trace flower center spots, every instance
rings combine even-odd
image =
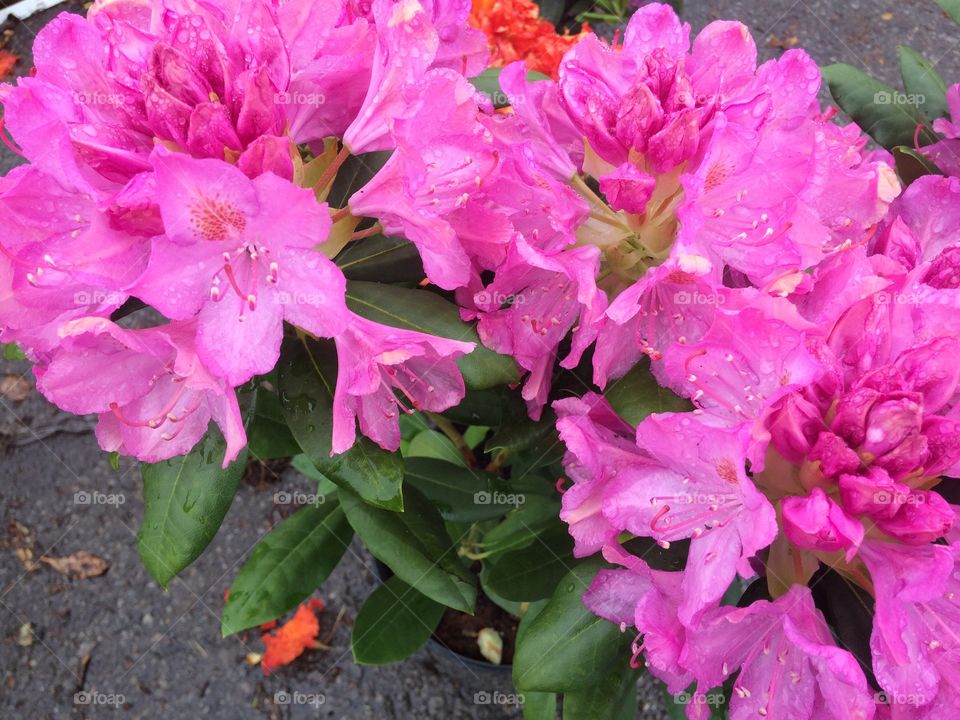
[[[717,462],[715,466],[718,476],[727,483],[734,485],[738,484],[738,478],[735,466],[729,459],[722,459]]]
[[[195,233],[207,241],[223,241],[240,235],[244,232],[247,223],[246,216],[234,205],[218,197],[201,196],[191,207],[190,216],[190,221]]]
[[[707,173],[704,183],[704,188],[705,192],[710,192],[723,185],[732,174],[733,170],[732,164],[729,159],[722,159],[713,163]]]

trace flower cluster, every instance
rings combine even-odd
[[[359,222],[323,202],[346,156],[393,148],[389,124],[414,112],[424,98],[413,91],[425,77],[459,70],[474,75],[487,65],[484,36],[465,25],[469,3],[376,2],[367,6],[306,2],[141,2],[96,2],[86,18],[64,13],[44,28],[35,43],[36,72],[1,90],[7,128],[29,162],[0,180],[0,215],[7,229],[2,240],[0,322],[3,342],[17,342],[35,363],[39,389],[52,401],[70,412],[99,414],[98,435],[102,447],[153,462],[189,451],[214,420],[227,439],[226,465],[244,447],[245,435],[234,388],[276,366],[285,321],[306,333],[332,339],[357,371],[338,379],[334,449],[340,453],[353,443],[356,416],[363,431],[390,450],[398,447],[396,400],[389,389],[401,385],[415,406],[438,411],[458,403],[465,389],[453,361],[474,345],[379,325],[355,315],[345,306],[345,277],[331,260]],[[133,330],[116,324],[130,301],[152,306],[167,322]]]
[[[438,412],[458,404],[466,391],[455,361],[474,345],[376,322],[348,308],[346,278],[334,261],[346,244],[379,232],[415,246],[428,282],[451,295],[486,347],[513,358],[524,374],[522,396],[533,419],[553,401],[569,479],[561,513],[580,557],[598,554],[616,567],[601,570],[583,600],[594,613],[638,632],[634,651],[675,694],[694,686],[697,698],[729,681],[732,717],[940,718],[960,712],[958,563],[950,478],[960,472],[960,179],[955,165],[960,128],[947,118],[935,123],[944,140],[925,150],[946,175],[922,177],[904,191],[886,151],[869,149],[859,127],[838,125],[819,104],[820,70],[798,49],[760,66],[751,33],[738,22],[714,21],[695,38],[667,4],[641,6],[614,45],[591,34],[530,46],[543,29],[514,37],[516,58],[565,52],[553,79],[530,81],[523,61],[509,63],[498,76],[507,107],[477,91],[470,80],[488,67],[488,38],[468,24],[467,0],[253,0],[108,0],[95,2],[86,18],[64,14],[44,29],[35,43],[36,73],[0,90],[7,126],[29,162],[0,180],[0,328],[34,360],[39,390],[67,411],[98,414],[100,445],[152,462],[189,451],[214,421],[227,439],[226,465],[246,442],[235,388],[276,367],[284,331],[333,340],[338,361],[330,443],[334,454],[350,449],[359,431],[389,450],[400,446],[398,414],[406,405]],[[650,414],[634,428],[597,392],[556,400],[557,369],[587,371],[601,391],[643,362],[661,385],[690,400],[690,412]],[[815,596],[824,577],[837,577],[872,600],[872,633],[867,651],[839,645]],[[347,157],[383,152],[375,175],[334,208],[326,203]],[[476,4],[474,21],[495,35],[515,4]],[[144,304],[163,320],[149,327],[132,327],[125,311]],[[683,549],[682,568],[654,563],[658,551]],[[960,118],[960,89],[947,94],[954,120]],[[750,580],[738,607],[724,599]],[[707,703],[692,702],[687,715],[704,718]]]

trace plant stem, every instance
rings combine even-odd
[[[476,461],[472,450],[467,443],[460,432],[456,429],[451,421],[441,415],[433,413],[426,413],[431,420],[453,443],[464,459],[468,467],[476,467]]]
[[[344,145],[341,149],[328,168],[324,172],[318,181],[316,187],[318,192],[323,192],[334,179],[338,171],[350,154],[349,150]]]

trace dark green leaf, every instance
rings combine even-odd
[[[327,199],[327,203],[333,208],[344,207],[354,193],[368,183],[385,164],[392,153],[384,151],[349,156],[338,171],[334,182]]]
[[[485,389],[520,381],[514,360],[483,347],[473,326],[462,321],[456,306],[434,293],[426,290],[404,288],[376,283],[349,282],[347,292],[347,301],[352,311],[364,317],[383,324],[422,332],[450,339],[476,343],[475,351],[458,359],[458,364],[468,388]]]
[[[637,365],[623,377],[611,384],[604,395],[616,412],[630,424],[636,426],[650,414],[668,412],[684,412],[694,409],[689,401],[660,386],[650,371],[649,362],[645,361]]]
[[[388,453],[366,438],[359,437],[351,450],[331,458],[333,392],[336,384],[336,355],[332,342],[311,340],[304,338],[286,338],[282,347],[279,371],[280,402],[287,425],[300,446],[322,474],[340,486],[353,490],[369,503],[392,510],[400,510],[404,506],[401,491],[403,472],[402,461],[398,453]]]
[[[502,418],[502,409],[505,401],[503,388],[485,390],[468,390],[463,399],[457,406],[448,409],[441,414],[456,423],[464,425],[483,425],[496,428],[500,423]]]
[[[563,720],[634,720],[637,713],[637,682],[641,674],[639,670],[631,668],[626,658],[621,663],[610,669],[591,687],[571,693],[565,693],[563,700]]]
[[[261,460],[288,457],[301,453],[300,448],[290,431],[283,416],[279,398],[277,393],[259,385],[255,393],[253,417],[248,421],[246,429],[248,441],[248,449],[254,458]]]
[[[508,514],[502,522],[483,534],[482,543],[484,553],[493,554],[502,553],[527,547],[535,541],[536,537],[552,527],[562,527],[562,523],[559,519],[560,504],[557,498],[532,495],[525,498],[524,504]]]
[[[590,560],[579,564],[561,580],[552,598],[518,638],[513,667],[514,685],[521,691],[540,691],[555,692],[588,690],[604,680],[607,674],[628,664],[632,637],[619,631],[617,626],[593,614],[583,605],[582,596],[602,566],[599,560]]]
[[[858,69],[846,64],[834,64],[823,68],[822,72],[832,95],[840,107],[849,114],[856,123],[882,146],[888,149],[900,145],[913,145],[915,131],[921,121],[917,107],[909,102],[909,98],[897,90],[871,77]],[[934,138],[926,133],[924,138],[929,142]]]
[[[232,502],[246,463],[246,451],[241,452],[237,459],[225,469],[221,468],[226,444],[218,428],[212,424],[204,437],[188,454],[155,464],[141,464],[144,487],[144,518],[137,535],[137,550],[150,575],[166,588],[172,579],[199,556],[215,536]]]
[[[444,611],[444,606],[419,593],[394,575],[368,596],[355,619],[351,641],[353,657],[358,664],[376,665],[402,661],[413,654],[427,641],[439,623]]]
[[[394,238],[379,235],[350,243],[336,256],[335,261],[349,280],[392,282],[418,281],[425,277],[417,247],[403,238]]]
[[[949,114],[946,98],[947,85],[931,64],[917,52],[906,46],[899,46],[901,75],[907,95],[915,100],[921,116],[929,123]]]
[[[464,459],[451,440],[440,432],[427,429],[419,432],[411,440],[404,453],[405,457],[414,457],[438,459],[450,464],[466,468]]]
[[[318,588],[335,568],[351,541],[352,533],[343,511],[335,497],[328,497],[323,504],[305,506],[278,525],[258,543],[233,582],[222,617],[221,630],[224,637],[277,618],[294,608]]]
[[[541,16],[552,24],[557,27],[561,21],[565,12],[566,4],[565,0],[538,0],[539,7]]]
[[[562,459],[565,450],[556,429],[556,415],[551,408],[547,408],[539,421],[533,421],[529,417],[524,406],[519,403],[510,403],[505,410],[503,422],[494,434],[486,442],[485,451],[492,454],[502,450],[507,451],[512,467],[514,477],[520,478],[535,470]]]
[[[460,561],[455,552],[456,545],[448,535],[439,512],[417,489],[411,487],[407,489],[404,512],[391,512],[373,507],[346,491],[341,492],[341,501],[350,523],[372,554],[389,567],[399,578],[434,600],[464,612],[472,613],[476,599],[476,578]]]
[[[897,171],[903,183],[909,185],[920,177],[932,174],[939,175],[943,174],[938,167],[925,156],[911,147],[899,146],[892,149]]]
[[[535,540],[525,547],[491,557],[484,561],[484,582],[503,598],[515,601],[532,601],[550,597],[560,581],[575,563],[572,552],[573,542],[565,526],[561,524],[547,530],[544,534],[535,536]]]
[[[479,470],[458,466],[442,460],[418,457],[412,457],[405,460],[405,482],[421,491],[438,510],[445,520],[460,522],[474,522],[502,516],[524,500],[522,495],[504,493],[499,490],[499,478]]]

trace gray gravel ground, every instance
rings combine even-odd
[[[427,649],[400,667],[361,668],[350,662],[349,623],[374,582],[368,556],[355,544],[320,593],[327,605],[322,635],[329,633],[341,608],[345,618],[327,640],[330,651],[312,652],[271,678],[246,663],[245,654],[262,649],[255,634],[221,640],[218,625],[223,593],[253,544],[281,517],[271,498],[279,489],[307,489],[306,481],[290,471],[262,482],[244,482],[219,534],[206,553],[164,592],[142,569],[133,541],[143,508],[137,468],[126,462],[115,472],[97,447],[88,420],[63,415],[33,392],[21,402],[0,396],[0,718],[108,718],[113,711],[134,718],[388,718],[519,718],[517,708],[475,702],[476,693],[512,692],[503,673],[478,672]],[[688,0],[686,16],[697,30],[714,18],[738,18],[751,25],[764,57],[776,57],[785,47],[804,46],[821,63],[842,61],[857,65],[889,82],[897,82],[896,43],[909,44],[933,61],[947,80],[960,81],[960,34],[929,0],[837,2],[829,1],[709,2]],[[83,580],[68,580],[45,565],[28,573],[16,549],[57,557],[85,550],[109,560],[111,568],[104,576]],[[11,49],[24,57],[16,73],[29,72],[28,45],[33,35],[58,9],[40,15],[17,27]],[[644,686],[638,718],[665,718],[656,689]],[[123,504],[78,504],[74,494],[94,491],[123,498]],[[0,376],[30,377],[26,363],[0,363]],[[118,701],[120,706],[75,704],[76,692],[93,692],[101,702]],[[0,171],[6,172],[17,160],[7,151],[0,152]],[[29,623],[33,633],[20,645],[20,628]]]

